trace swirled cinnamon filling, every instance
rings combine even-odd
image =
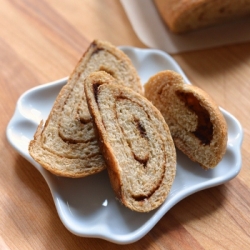
[[[176,91],[176,94],[181,101],[185,103],[186,107],[197,115],[198,119],[196,130],[192,132],[201,142],[201,143],[205,145],[209,145],[213,138],[213,125],[210,119],[210,116],[208,111],[202,106],[200,104],[199,100],[191,93],[185,93],[180,91]]]
[[[109,114],[110,110],[105,114],[109,117],[110,121],[117,124],[111,131],[105,123],[105,126],[110,137],[114,144],[119,143],[124,144],[116,151],[122,161],[127,162],[123,165],[124,171],[130,171],[134,176],[127,182],[131,183],[131,197],[137,201],[142,201],[151,197],[161,185],[165,171],[165,157],[157,150],[161,150],[164,146],[158,134],[160,132],[155,130],[146,112],[140,104],[135,102],[124,96],[117,95],[114,107],[113,114]],[[153,166],[156,161],[159,167],[156,172]],[[137,167],[130,170],[130,166],[137,166]],[[136,187],[140,187],[144,187],[141,191]],[[126,154],[127,160],[124,159],[124,154]],[[116,138],[114,138],[112,134],[116,134]]]

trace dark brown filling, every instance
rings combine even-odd
[[[140,134],[143,138],[147,139],[147,135],[146,130],[143,125],[140,121],[136,119],[135,121],[137,125],[138,131],[139,129]]]
[[[150,198],[150,197],[153,193],[153,192],[149,195],[133,195],[132,197],[137,201],[144,201],[146,199]]]
[[[193,133],[201,142],[201,143],[205,145],[209,145],[212,140],[213,136],[213,125],[211,122],[209,113],[205,108],[201,106],[199,100],[191,93],[185,93],[177,90],[176,94],[181,101],[185,103],[185,104],[188,108],[190,110],[196,114],[198,118],[198,123],[196,129]]]
[[[135,154],[133,152],[134,159],[139,162],[139,163],[143,165],[144,168],[146,168],[148,160],[148,158],[143,158],[145,159],[140,158]]]
[[[143,195],[132,195],[132,199],[133,198],[137,201],[143,201],[150,198],[156,191],[157,190],[158,190],[161,185],[163,179],[163,175],[160,181],[159,179],[159,184],[154,188],[151,190],[149,194]]]
[[[71,144],[86,143],[95,141],[95,138],[93,137],[87,139],[77,140],[69,138],[66,138],[59,130],[59,133],[58,134],[61,139],[66,143]]]
[[[143,125],[138,119],[134,118],[134,121],[141,137],[148,140],[148,139],[147,135],[146,130]],[[148,154],[147,157],[143,158],[143,159],[138,157],[136,154],[133,154],[136,161],[137,161],[142,164],[144,168],[146,168],[148,160]]]
[[[94,51],[93,51],[91,56],[93,56],[93,55],[98,53],[103,50],[105,49],[103,48],[98,48],[98,45],[96,43],[92,43],[91,46],[93,49],[94,47]]]
[[[96,102],[98,103],[98,89],[101,84],[102,83],[96,82],[94,83],[93,84],[93,91]]]

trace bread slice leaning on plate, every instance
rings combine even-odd
[[[101,147],[102,152],[106,162],[111,184],[115,192],[116,196],[126,207],[139,212],[147,212],[156,208],[162,204],[168,195],[175,177],[176,169],[176,156],[175,147],[169,129],[160,112],[144,97],[130,89],[123,86],[118,85],[113,77],[104,72],[96,72],[89,75],[85,81],[85,90],[87,98],[87,103],[95,125]]]
[[[192,160],[199,163],[203,168],[208,169],[214,168],[220,161],[225,153],[227,144],[227,125],[225,119],[214,100],[205,92],[196,86],[184,83],[182,76],[174,71],[167,70],[158,73],[149,79],[145,86],[145,96],[159,109],[166,121],[169,127],[176,146]]]
[[[62,89],[56,99],[45,125],[42,121],[29,145],[29,153],[39,164],[52,173],[60,176],[71,177],[82,177],[102,171],[106,166],[98,145],[98,142],[93,129],[93,125],[91,117],[89,113],[84,92],[84,79],[92,72],[101,70],[107,72],[117,79],[116,83],[124,85],[141,94],[142,88],[138,75],[129,58],[119,49],[105,41],[94,40],[76,66],[67,83]]]

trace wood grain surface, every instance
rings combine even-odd
[[[0,249],[129,249],[241,249],[250,249],[250,159],[249,155],[250,145],[250,121],[249,117],[250,105],[250,43],[240,44],[180,54],[174,56],[192,83],[206,90],[217,102],[221,106],[238,118],[244,129],[244,139],[242,147],[242,169],[238,176],[226,184],[199,192],[188,197],[177,204],[167,213],[163,217],[151,231],[140,240],[132,244],[120,246],[100,239],[86,238],[75,236],[66,229],[61,222],[56,211],[49,188],[40,173],[11,147],[6,138],[6,127],[14,112],[17,100],[23,92],[33,87],[68,76],[91,41],[96,38],[108,40],[115,45],[129,45],[137,47],[145,47],[135,34],[119,1],[112,0],[0,0],[0,112],[1,116],[0,129],[0,169]]]

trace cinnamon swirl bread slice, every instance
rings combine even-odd
[[[226,150],[227,142],[227,125],[225,120],[217,105],[211,97],[205,92],[199,88],[189,84],[185,84],[180,74],[170,71],[162,71],[151,77],[145,86],[145,96],[159,109],[169,126],[175,145],[182,151],[192,160],[199,163],[203,168],[208,169],[214,168],[221,160]]]
[[[176,154],[174,144],[169,131],[168,127],[159,111],[145,98],[128,88],[118,85],[112,77],[104,72],[97,72],[89,75],[85,81],[85,90],[88,106],[93,119],[101,146],[101,149],[106,162],[111,183],[117,197],[124,205],[133,210],[140,212],[147,212],[156,208],[162,204],[168,195],[174,179],[176,170]]]
[[[99,148],[98,143],[93,130],[93,124],[87,106],[83,83],[85,78],[92,72],[102,70],[107,72],[117,79],[116,83],[124,85],[133,89],[139,93],[142,93],[142,87],[138,76],[129,58],[119,49],[105,41],[94,40],[76,66],[67,83],[62,89],[55,101],[54,105],[46,122],[43,128],[43,123],[40,124],[35,134],[34,139],[30,143],[29,148],[29,152],[32,157],[45,168],[54,174],[61,176],[72,177],[81,177],[99,172],[105,168],[105,164]]]

